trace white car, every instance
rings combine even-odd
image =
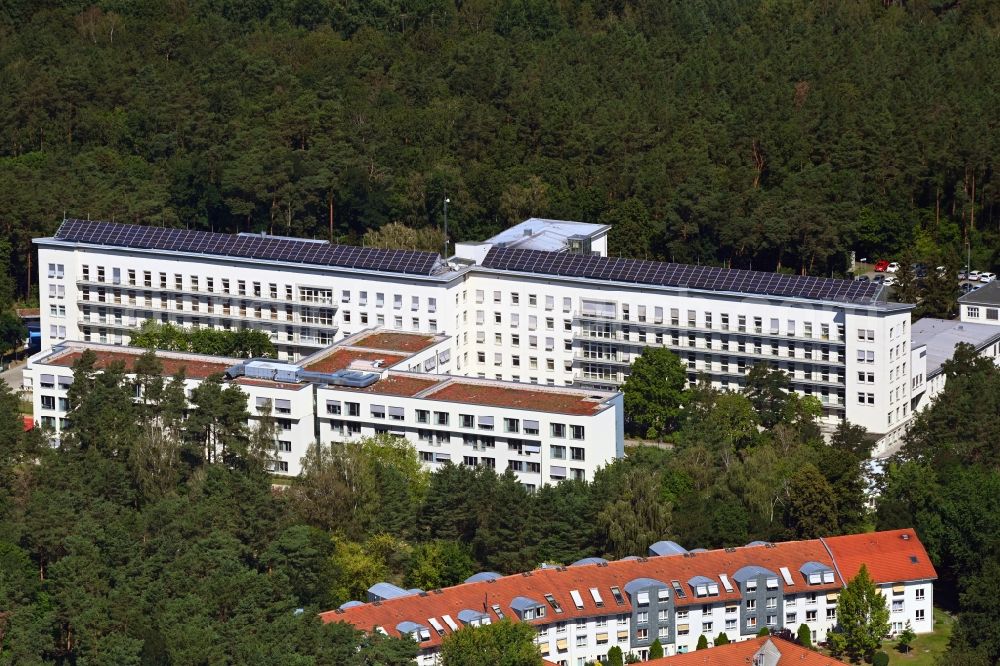
[[[885,272],[890,273],[894,273],[898,271],[899,267],[899,262],[892,262],[886,267]]]
[[[967,276],[968,281],[978,281],[980,276],[980,272],[978,271],[970,271]]]
[[[886,286],[892,286],[896,284],[897,282],[896,278],[893,276],[889,276],[887,277],[886,277],[883,284]]]
[[[995,273],[989,272],[984,272],[979,274],[979,281],[983,283],[988,283],[994,281],[997,277]]]

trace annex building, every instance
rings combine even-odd
[[[239,387],[247,397],[251,426],[265,414],[275,420],[276,438],[272,469],[277,474],[296,475],[301,472],[300,460],[312,446],[349,442],[383,433],[403,437],[413,445],[426,467],[432,470],[447,462],[495,469],[499,474],[510,468],[529,490],[567,479],[592,480],[595,470],[624,454],[621,393],[569,387],[535,386],[449,374],[453,361],[451,340],[445,335],[375,330],[364,330],[294,362],[269,359],[237,359],[164,351],[155,352],[167,376],[184,371],[187,394],[211,376],[222,376],[225,384]],[[73,380],[73,365],[88,348],[96,354],[98,369],[120,361],[129,371],[145,350],[102,343],[65,341],[31,357],[24,373],[32,385],[34,415],[58,439],[67,424],[68,390]]]
[[[482,243],[457,243],[455,256],[446,259],[435,253],[332,245],[326,242],[251,234],[224,234],[67,219],[53,237],[38,239],[43,350],[67,341],[127,346],[131,332],[148,319],[187,327],[252,328],[269,333],[283,362],[296,363],[369,327],[447,336],[451,375],[554,387],[614,390],[626,379],[631,361],[649,346],[673,349],[687,365],[690,382],[703,374],[718,388],[739,390],[751,365],[765,362],[787,373],[795,390],[822,402],[824,426],[832,428],[845,419],[866,429],[880,440],[876,453],[896,443],[913,413],[910,305],[886,302],[882,286],[854,281],[607,257],[607,226],[532,219]]]
[[[937,576],[928,555],[913,530],[907,529],[782,543],[755,542],[743,547],[707,551],[699,549],[689,551],[673,542],[657,542],[645,556],[612,561],[592,557],[567,566],[545,567],[507,577],[489,571],[475,574],[463,584],[439,590],[405,590],[384,582],[371,587],[367,600],[352,601],[321,615],[324,622],[345,622],[365,631],[412,637],[422,647],[418,662],[423,666],[436,663],[443,638],[467,625],[476,626],[506,619],[530,623],[537,631],[537,643],[544,658],[562,666],[579,666],[605,658],[612,645],[645,660],[652,642],[658,639],[668,655],[693,653],[702,634],[710,643],[723,631],[732,642],[755,641],[761,628],[797,630],[803,623],[811,629],[813,641],[825,641],[827,633],[837,625],[838,595],[864,564],[884,597],[890,613],[891,633],[899,633],[908,621],[918,634],[933,630],[933,582]]]

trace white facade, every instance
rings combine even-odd
[[[294,476],[301,472],[301,460],[314,445],[353,441],[382,432],[400,436],[412,443],[427,468],[433,470],[446,462],[512,471],[529,490],[570,478],[592,481],[595,470],[624,455],[622,394],[568,388],[536,387],[407,370],[411,367],[441,370],[450,340],[438,335],[426,348],[410,353],[395,353],[343,344],[313,355],[299,364],[253,361],[158,351],[162,361],[200,370],[184,382],[189,393],[210,373],[227,372],[226,383],[237,386],[247,395],[251,424],[267,413],[276,421],[274,473]],[[65,427],[69,407],[65,393],[72,381],[72,359],[86,348],[94,349],[100,359],[134,361],[144,350],[100,344],[67,342],[31,357],[24,374],[35,388],[32,395],[36,420],[57,439]],[[364,387],[337,386],[339,371],[351,370],[367,379]],[[322,369],[327,357],[341,364]],[[357,341],[373,333],[365,332],[348,341]],[[381,356],[389,360],[392,370],[376,358]]]
[[[127,345],[130,333],[146,318],[190,327],[253,328],[269,332],[282,360],[297,361],[364,328],[379,327],[400,331],[431,331],[451,336],[452,374],[541,385],[616,388],[626,378],[630,362],[647,346],[665,346],[678,353],[688,367],[691,382],[703,373],[719,388],[739,389],[753,363],[766,362],[788,373],[797,392],[815,396],[823,405],[823,423],[829,430],[845,419],[880,437],[877,452],[897,441],[912,413],[908,324],[911,306],[881,303],[864,304],[701,290],[490,269],[481,265],[492,243],[462,244],[448,266],[427,276],[194,253],[91,245],[50,238],[38,239],[43,350],[64,339]],[[599,255],[606,242],[606,227],[589,233]],[[532,219],[532,228],[547,221]]]

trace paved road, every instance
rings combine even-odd
[[[0,373],[0,377],[15,392],[21,391],[23,387],[23,373],[24,363],[20,361],[17,365],[4,372]]]

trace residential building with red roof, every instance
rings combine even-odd
[[[917,633],[931,632],[934,570],[926,552],[913,530],[894,531],[779,543],[755,542],[744,547],[688,551],[674,542],[653,543],[646,556],[610,561],[592,557],[566,566],[547,567],[509,576],[482,571],[462,584],[434,591],[404,590],[384,582],[371,587],[366,600],[353,601],[320,615],[324,622],[346,622],[362,630],[413,636],[421,645],[420,664],[435,664],[442,639],[465,625],[480,625],[506,618],[535,625],[542,656],[563,666],[602,660],[613,645],[645,659],[652,641],[659,639],[668,655],[693,652],[702,634],[711,642],[723,631],[732,642],[754,640],[762,628],[797,631],[804,623],[819,643],[837,623],[837,604],[841,590],[865,563],[883,592],[894,624],[909,621]]]
[[[236,359],[166,351],[156,352],[166,376],[183,371],[188,392],[213,375],[247,393],[248,409],[255,418],[270,412],[277,426],[273,472],[297,476],[305,453],[318,443],[349,442],[386,432],[410,440],[428,469],[451,463],[512,470],[529,490],[570,478],[591,480],[597,468],[624,454],[621,393],[516,383],[452,375],[451,339],[443,335],[368,329],[294,362],[269,359]],[[35,389],[32,394],[36,418],[58,438],[67,421],[67,390],[72,381],[73,367],[87,349],[95,352],[98,370],[119,362],[129,373],[144,350],[120,346],[66,341],[31,357],[24,376]]]
[[[645,662],[648,666],[793,666],[847,666],[846,663],[816,651],[805,648],[793,642],[776,637],[759,637],[754,639],[709,648]]]

